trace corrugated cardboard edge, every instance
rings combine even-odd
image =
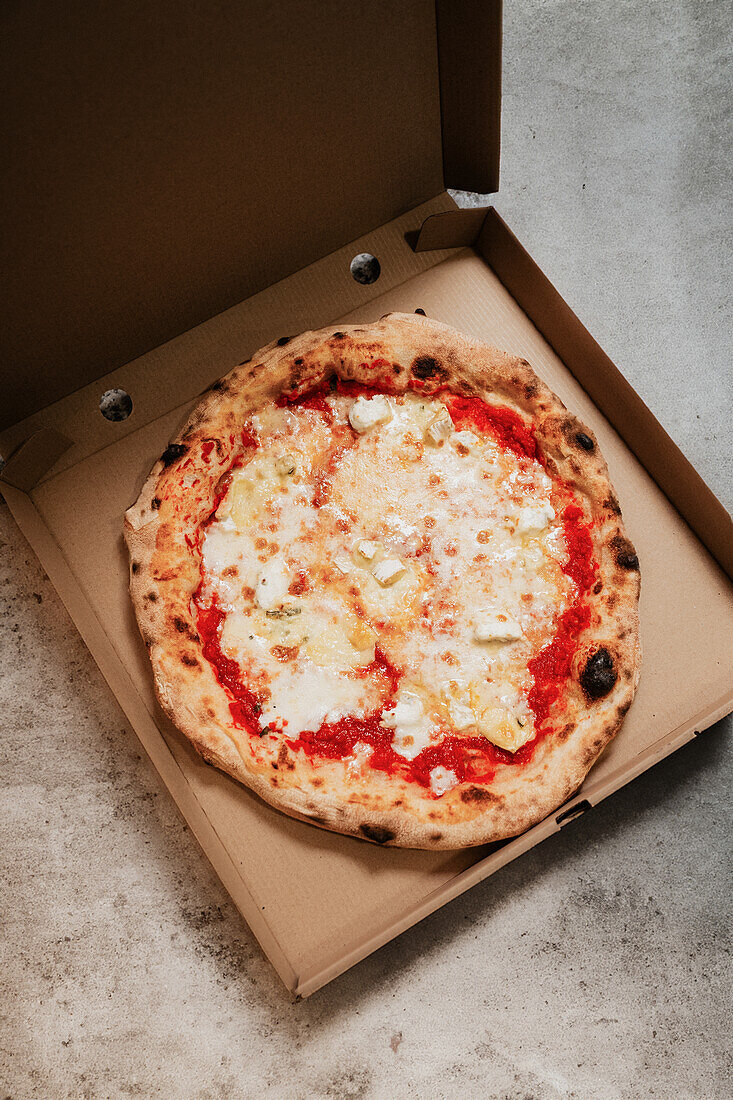
[[[499,172],[501,128],[502,40],[502,0],[436,0],[436,13],[442,130],[443,164],[445,186],[483,193],[494,192],[499,189]]]
[[[31,435],[12,453],[7,461],[0,468],[0,480],[24,492],[30,492],[73,443],[69,438],[52,428],[42,428]]]
[[[204,852],[274,968],[290,991],[296,991],[298,978],[273,933],[262,918],[257,905],[232,860],[178,765],[153,717],[142,700],[112,644],[78,584],[74,575],[29,496],[6,482],[0,484],[0,492],[59,595],[87,647],[149,757]]]
[[[733,580],[733,519],[722,504],[622,374],[577,317],[493,207],[483,209],[455,210],[432,215],[423,223],[415,245],[416,251],[474,245],[553,349],[728,576]]]

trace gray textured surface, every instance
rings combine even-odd
[[[304,1003],[291,1004],[149,766],[61,605],[4,508],[0,509],[0,752],[3,931],[0,962],[0,1095],[27,1097],[158,1095],[165,1097],[465,1097],[550,1098],[727,1097],[733,1087],[727,1020],[730,998],[730,723],[720,724],[585,816]],[[731,106],[721,98],[726,4],[528,4],[507,5],[504,169],[500,210],[720,495],[730,496],[730,376],[725,345],[727,157],[723,130]]]
[[[672,0],[666,3],[643,2],[578,3],[573,0],[523,0],[505,5],[502,175],[497,207],[520,239],[728,508],[733,507],[733,452],[730,429],[733,406],[732,330],[733,326],[733,247],[731,81],[732,6],[718,0]]]

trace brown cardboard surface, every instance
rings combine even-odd
[[[4,93],[2,144],[6,161],[3,177],[4,244],[7,278],[0,308],[0,380],[4,390],[0,427],[11,423],[439,193],[444,188],[435,0],[373,0],[357,9],[333,0],[308,0],[287,4],[159,0],[150,6],[127,0],[96,6],[29,0],[5,7],[0,54]],[[471,83],[481,86],[482,70],[477,68]]]
[[[399,284],[447,256],[449,252],[416,255],[406,244],[406,235],[416,234],[424,220],[437,213],[458,210],[447,192],[441,194],[363,237],[351,242],[324,259],[314,263],[161,346],[20,421],[0,433],[0,452],[6,459],[37,430],[50,428],[73,437],[71,446],[41,472],[41,477],[61,471],[93,452],[135,432],[165,411],[201,393],[214,379],[234,367],[272,339],[328,324],[344,311],[352,309]],[[107,389],[123,387],[133,399],[133,412],[126,421],[108,421],[99,413],[98,400]],[[368,250],[380,260],[381,272],[377,284],[361,285],[351,277],[349,265],[353,256]]]
[[[386,850],[317,830],[279,815],[228,778],[203,764],[161,715],[154,701],[147,656],[137,633],[127,592],[127,569],[121,535],[122,513],[185,413],[187,405],[174,408],[101,449],[93,448],[69,466],[60,465],[27,496],[6,486],[9,503],[56,584],[125,711],[230,892],[288,986],[305,995],[438,906],[559,828],[559,812],[521,837],[493,849],[433,853]],[[596,803],[731,708],[733,609],[730,584],[703,546],[482,258],[468,248],[443,257],[432,252],[433,266],[412,267],[412,275],[377,297],[374,293],[339,321],[356,321],[377,317],[390,310],[424,309],[428,314],[527,358],[570,408],[587,421],[599,438],[642,564],[642,639],[645,663],[638,695],[621,733],[572,802]],[[270,337],[291,329],[289,313],[303,308],[301,275],[282,284],[270,312]],[[159,351],[156,365],[164,398],[174,395],[182,363],[176,340]],[[200,334],[199,354],[224,371],[218,343]],[[328,261],[323,261],[312,289],[315,302],[330,284]],[[246,325],[248,302],[221,322]],[[80,438],[72,418],[64,426],[68,435]],[[406,270],[419,261],[404,254]],[[94,386],[87,400],[97,403]]]
[[[445,186],[483,193],[498,191],[501,123],[502,0],[436,0],[436,7]]]
[[[327,0],[282,4],[159,0],[152,8],[130,0],[95,7],[30,0],[5,11],[0,57],[6,95],[0,137],[7,161],[2,186],[4,264],[8,272],[0,312],[0,430],[60,398],[434,196],[447,186],[488,192],[498,187],[501,85],[501,0],[437,0],[378,0],[355,6]]]
[[[32,433],[11,455],[10,459],[2,466],[0,471],[3,481],[25,492],[29,492],[34,487],[71,445],[71,441],[61,433],[50,427],[44,427]]]

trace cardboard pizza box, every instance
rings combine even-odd
[[[7,242],[14,274],[3,299],[0,430],[0,489],[173,798],[288,989],[303,997],[599,802],[732,709],[731,670],[733,544],[729,515],[493,210],[457,210],[445,187],[488,192],[498,188],[501,12],[499,4],[476,0],[376,0],[359,10],[320,2],[267,6],[158,3],[143,16],[130,0],[96,13],[63,11],[46,0],[44,36],[17,11],[7,19],[3,59],[18,101],[7,113],[12,161],[5,207],[14,211]],[[353,322],[416,309],[524,357],[598,436],[642,564],[641,622],[644,663],[638,696],[618,737],[571,801],[520,837],[491,846],[454,852],[387,850],[287,819],[199,759],[156,706],[148,660],[128,598],[121,515],[205,386],[273,338],[330,323]],[[125,390],[133,406],[127,419],[107,420],[100,412],[100,397],[111,390]],[[382,271],[375,283],[356,282],[350,262],[364,252],[377,258]]]

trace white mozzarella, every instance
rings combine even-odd
[[[561,527],[554,527],[548,531],[544,538],[544,545],[546,550],[551,557],[557,561],[563,563],[567,561],[568,555],[567,546],[564,533]]]
[[[286,476],[294,474],[296,469],[296,462],[294,457],[289,454],[285,454],[278,457],[275,462],[275,471],[281,476]]]
[[[474,618],[473,631],[474,640],[478,642],[492,642],[507,643],[517,641],[523,637],[522,629],[518,622],[506,615],[487,610],[477,612]]]
[[[379,544],[370,540],[363,540],[358,543],[357,549],[361,556],[368,561],[372,561],[380,549]]]
[[[397,580],[404,576],[407,570],[406,566],[398,559],[391,558],[387,558],[378,563],[371,572],[378,583],[384,587],[394,584]]]
[[[248,613],[232,609],[224,620],[221,635],[221,647],[226,654],[251,669],[254,674],[264,674],[269,678],[272,690],[269,698],[263,704],[260,723],[277,730],[285,728],[291,737],[305,730],[316,730],[324,721],[335,722],[349,715],[362,715],[379,704],[379,696],[368,680],[346,677],[342,674],[347,662],[337,660],[328,664],[320,664],[309,659],[302,651],[304,628],[301,615],[281,620],[269,620],[259,611]],[[291,646],[299,650],[292,660],[280,661],[271,651],[277,645]]]
[[[316,730],[326,721],[335,722],[346,716],[359,712],[364,704],[364,686],[357,681],[350,681],[334,671],[304,662],[295,666],[283,665],[277,671],[273,670],[277,689],[264,704],[260,719],[262,725],[268,724],[276,728],[285,728],[289,736],[295,736],[304,730]]]
[[[278,558],[271,558],[259,572],[255,588],[255,598],[259,607],[266,611],[273,610],[282,605],[284,599],[287,595],[290,582],[288,573],[282,560]]]
[[[360,741],[355,743],[352,753],[344,758],[349,773],[353,775],[357,775],[363,772],[366,763],[374,751],[373,747],[366,743]]]
[[[430,785],[433,792],[439,797],[458,785],[458,780],[455,772],[442,766],[437,766],[430,771]]]
[[[352,427],[360,434],[365,433],[376,426],[391,421],[393,414],[388,399],[382,395],[370,397],[359,396],[354,402],[349,411],[348,418]]]
[[[394,739],[392,746],[395,752],[409,760],[413,759],[430,744],[431,735],[435,728],[432,722],[425,715],[421,698],[413,692],[402,688],[398,694],[394,707],[384,712],[381,721],[381,725],[394,730]]]
[[[451,722],[455,729],[462,730],[475,724],[476,720],[476,716],[471,708],[460,702],[456,701],[451,701],[449,705],[449,714]]]
[[[342,553],[334,555],[333,563],[340,572],[344,575],[348,575],[352,570],[352,563],[346,555]]]
[[[451,443],[456,447],[462,446],[471,450],[475,449],[480,443],[479,437],[474,433],[468,430],[461,430],[454,433],[451,438]]]
[[[436,445],[443,443],[452,433],[454,429],[453,423],[447,409],[443,406],[427,427],[425,433],[425,438],[430,442]]]
[[[517,522],[517,531],[521,534],[537,534],[543,531],[555,517],[555,511],[551,504],[546,501],[538,505],[530,505],[519,510]]]

